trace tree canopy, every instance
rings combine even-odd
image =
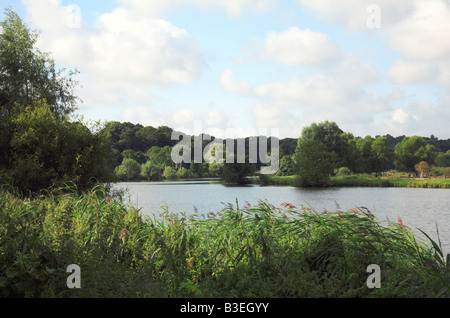
[[[49,54],[40,52],[35,46],[39,33],[29,29],[12,9],[5,9],[5,19],[1,22],[0,43],[0,177],[2,183],[6,182],[24,193],[35,192],[72,181],[80,188],[89,188],[94,183],[100,181],[106,182],[114,179],[110,157],[110,146],[107,136],[102,132],[93,133],[86,125],[79,120],[69,119],[68,115],[72,113],[79,99],[72,93],[76,83],[71,77],[75,72],[66,73],[64,69],[57,70]]]
[[[10,112],[15,105],[23,107],[45,99],[54,115],[63,116],[73,112],[79,99],[72,93],[77,84],[72,77],[77,71],[67,71],[63,68],[57,69],[53,60],[48,53],[44,53],[39,50],[35,46],[39,33],[28,28],[22,21],[16,12],[10,9],[5,9],[5,18],[0,24],[1,28],[0,39],[0,106]]]

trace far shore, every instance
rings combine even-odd
[[[438,178],[399,178],[377,177],[369,175],[350,175],[348,176],[331,177],[329,186],[334,187],[395,187],[429,188],[441,188],[450,189],[450,179]],[[264,181],[258,180],[259,183],[263,185],[280,185],[295,186],[295,176],[264,176]]]

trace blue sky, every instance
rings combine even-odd
[[[80,87],[76,93],[83,101],[77,112],[89,120],[116,120],[155,126],[166,125],[189,133],[193,131],[195,121],[201,121],[203,130],[218,137],[225,137],[226,131],[234,130],[241,135],[251,135],[263,129],[278,131],[280,137],[298,137],[305,126],[325,120],[335,121],[344,130],[358,136],[392,134],[429,136],[433,134],[441,139],[450,138],[450,37],[450,6],[447,0],[378,0],[232,0],[169,0],[159,1],[119,0],[89,1],[51,0],[0,0],[2,9],[11,6],[32,28],[42,31],[37,45],[41,50],[51,53],[57,65],[79,70]],[[372,21],[380,21],[374,29]],[[374,2],[376,11],[368,6]]]

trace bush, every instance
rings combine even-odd
[[[115,171],[116,175],[119,179],[120,180],[124,181],[125,180],[135,180],[140,176],[141,172],[141,167],[138,162],[137,162],[133,159],[129,158],[125,158],[120,166],[116,167]]]
[[[177,178],[177,174],[175,170],[170,166],[166,166],[163,172],[163,177],[167,179],[175,179]]]
[[[92,186],[95,179],[105,182],[113,181],[112,163],[110,162],[109,149],[106,137],[99,133],[94,134],[80,121],[70,122],[65,119],[57,119],[52,113],[48,105],[43,101],[23,109],[13,111],[10,117],[10,140],[6,142],[6,151],[10,156],[10,160],[4,164],[4,169],[10,172],[12,179],[12,185],[16,187],[22,192],[33,192],[70,182],[76,183],[80,189],[86,189]]]
[[[348,176],[353,174],[353,173],[349,168],[345,167],[341,167],[341,168],[335,170],[335,175],[338,176]]]
[[[160,180],[162,178],[163,170],[160,166],[156,164],[149,160],[146,163],[142,165],[141,171],[141,175],[146,179],[152,181]]]

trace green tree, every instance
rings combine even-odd
[[[245,162],[241,163],[237,163],[237,156],[235,156],[234,164],[228,162],[223,164],[221,179],[227,184],[245,184],[249,183],[247,177],[253,175],[256,171],[254,164],[250,163],[248,157],[245,158]]]
[[[172,149],[170,146],[158,147],[160,146],[152,146],[146,153],[146,155],[152,162],[161,166],[170,166],[174,165],[171,155]]]
[[[37,191],[55,185],[59,185],[64,182],[71,181],[77,184],[79,188],[87,188],[93,184],[94,179],[105,182],[112,181],[113,176],[109,153],[109,145],[106,137],[101,132],[94,134],[81,121],[71,122],[55,118],[49,106],[44,102],[40,102],[21,111],[13,113],[11,121],[10,160],[6,168],[11,173],[14,185],[21,191]]]
[[[222,175],[223,163],[213,162],[212,161],[209,165],[208,171],[210,176],[213,177],[219,177]]]
[[[48,53],[42,53],[35,47],[38,37],[38,32],[29,29],[12,9],[5,9],[5,18],[0,24],[1,28],[0,39],[0,106],[10,112],[16,103],[23,108],[41,100],[45,99],[53,114],[60,116],[68,115],[76,108],[76,104],[79,100],[72,92],[77,83],[71,78],[78,72],[61,69],[56,69],[55,64]]]
[[[163,177],[167,179],[175,179],[177,178],[177,174],[175,169],[170,166],[166,166],[163,172]]]
[[[125,158],[121,164],[120,166],[116,167],[115,172],[117,176],[120,180],[134,180],[138,178],[141,173],[141,165],[133,159],[129,158]]]
[[[285,155],[281,157],[280,161],[280,165],[278,175],[283,176],[289,176],[294,175],[295,171],[294,166],[293,155]]]
[[[388,150],[387,141],[386,137],[378,136],[372,143],[372,152],[373,158],[372,167],[372,172],[377,172],[375,173],[386,171],[388,168],[388,164],[391,159],[391,156]]]
[[[141,170],[141,175],[146,179],[150,181],[154,181],[162,179],[163,169],[161,166],[156,164],[149,160],[144,164],[142,165]]]
[[[426,142],[422,137],[416,136],[410,137],[404,137],[402,141],[395,146],[394,152],[396,163],[396,168],[401,171],[406,171],[415,172],[415,165],[420,162],[425,161],[431,166],[436,158],[436,154],[435,147],[426,143]]]
[[[354,170],[354,152],[351,148],[351,143],[348,141],[354,137],[350,134],[344,133],[335,122],[326,121],[319,124],[315,123],[303,129],[301,137],[304,140],[312,140],[325,146],[326,151],[332,154],[331,159],[331,164],[333,169],[340,168],[338,167],[346,166],[353,170]]]
[[[330,152],[327,146],[320,142],[312,139],[304,139],[300,136],[294,157],[296,176],[296,183],[302,187],[317,187],[326,186],[329,184],[330,178],[334,168],[334,162],[336,162],[336,152]]]
[[[140,164],[144,164],[147,160],[148,158],[140,151],[133,150],[131,149],[126,149],[128,150],[124,150],[121,154],[123,158],[129,158],[133,159],[139,163]]]
[[[450,150],[448,150],[448,151],[444,153],[442,152],[438,153],[438,154],[435,161],[436,166],[441,167],[450,167]]]

